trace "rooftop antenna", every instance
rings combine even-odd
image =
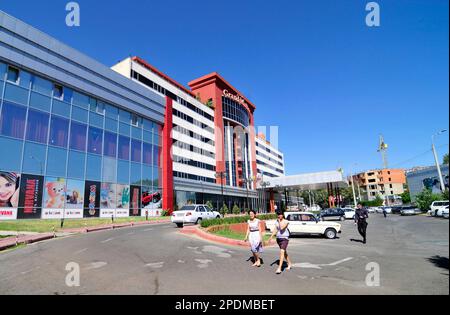
[[[380,135],[380,141],[378,151],[382,156],[384,170],[388,168],[387,151],[388,149],[388,144],[386,143],[385,142],[383,135]]]

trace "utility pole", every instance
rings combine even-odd
[[[441,131],[432,136],[432,149],[434,156],[437,169],[439,177],[441,189],[442,192],[445,192],[445,184],[443,178],[442,172],[441,170],[439,158],[437,152],[434,141],[435,137],[447,132],[447,130],[441,130]]]
[[[383,165],[384,169],[388,169],[388,163],[387,156],[388,144],[386,144],[384,139],[383,135],[380,135],[380,141],[379,145],[378,152],[381,153],[383,161]]]
[[[354,203],[355,209],[357,206],[357,204],[356,195],[354,182],[353,173],[351,170],[351,180],[352,188]]]

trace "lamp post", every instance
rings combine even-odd
[[[438,156],[434,141],[436,136],[438,136],[448,131],[446,130],[442,130],[432,136],[432,149],[434,156],[436,165],[438,172],[440,183],[442,193],[443,192],[445,192],[445,185],[443,179],[442,173]]]
[[[249,177],[251,178],[244,178],[243,181],[244,185],[245,184],[246,188],[246,192],[247,202],[246,200],[248,210],[250,210],[249,197],[249,184],[253,182],[254,182],[255,178],[253,177]]]
[[[221,185],[221,189],[222,203],[221,207],[217,210],[220,212],[224,205],[224,184],[223,182],[225,178],[226,180],[226,174],[223,170],[222,172],[216,172],[215,177],[216,175],[216,178],[220,179]]]

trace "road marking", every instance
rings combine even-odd
[[[143,232],[147,232],[155,230],[152,228],[147,229],[143,230]]]
[[[84,270],[88,270],[99,269],[107,265],[107,263],[105,262],[93,262],[95,263],[91,263],[85,266]]]
[[[293,264],[293,268],[313,269],[322,269],[322,267],[332,266],[336,266],[349,261],[354,259],[352,258],[354,257],[349,257],[344,259],[328,264],[314,264],[306,262],[307,263],[301,263]]]
[[[130,232],[130,233],[125,234],[128,236],[134,235],[134,232]]]
[[[202,269],[208,268],[210,263],[214,262],[213,261],[206,259],[198,259],[194,260],[196,261],[200,264],[196,266],[199,268]]]
[[[88,250],[88,248],[86,248],[81,250],[80,250],[74,253],[76,255],[80,254]]]
[[[103,244],[107,243],[113,240],[114,240],[114,238],[110,238],[101,242]]]
[[[164,264],[164,262],[160,262],[156,263],[151,263],[144,265],[147,267],[153,268],[154,269],[158,269],[163,268]]]
[[[178,260],[178,263],[183,264],[185,264],[185,261],[182,260]]]
[[[214,254],[218,257],[223,258],[230,258],[232,257],[228,250],[220,247],[214,246],[204,246],[202,250],[203,252],[208,253]]]

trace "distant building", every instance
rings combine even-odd
[[[414,201],[419,193],[420,193],[425,189],[429,189],[438,194],[441,193],[441,190],[438,172],[436,166],[430,166],[432,167],[419,168],[415,168],[406,172],[407,180],[412,200]],[[445,185],[448,190],[449,187],[449,165],[442,165],[441,168]]]
[[[404,193],[406,181],[405,171],[401,169],[385,169],[381,170],[371,170],[354,176],[355,184],[357,187],[362,200],[373,201],[378,197],[395,201],[396,197]]]

